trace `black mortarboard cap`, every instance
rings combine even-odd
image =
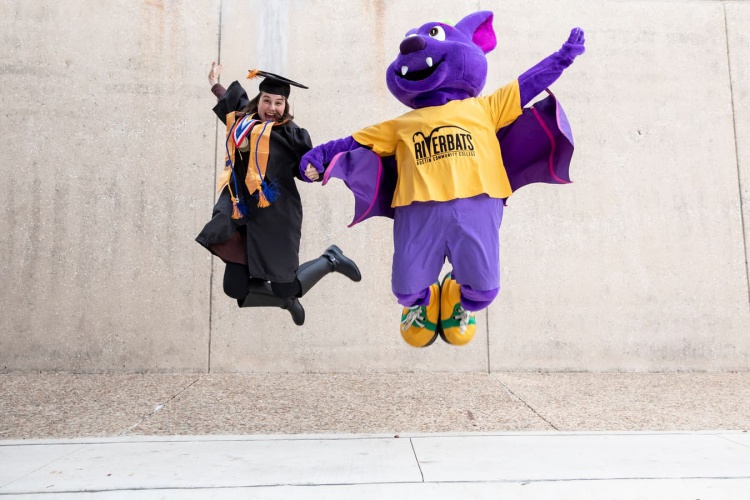
[[[282,95],[288,98],[290,94],[290,86],[293,85],[300,88],[308,89],[308,87],[281,76],[269,72],[258,70],[251,70],[246,78],[251,79],[259,77],[264,77],[264,80],[261,81],[259,85],[259,90],[271,94]]]

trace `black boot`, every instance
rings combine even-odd
[[[356,264],[351,259],[347,258],[339,248],[335,245],[332,245],[322,254],[329,259],[333,265],[333,271],[344,275],[353,281],[357,282],[361,281],[361,274]]]
[[[258,283],[251,283],[249,289],[248,295],[243,299],[238,300],[239,307],[279,307],[289,311],[295,324],[299,326],[304,325],[305,315],[304,308],[296,297],[289,299],[280,298],[274,295],[269,283],[263,282],[262,284]]]
[[[287,299],[287,305],[281,307],[289,311],[295,324],[298,326],[303,326],[305,319],[305,310],[300,302],[296,296],[291,299]]]
[[[361,275],[359,269],[353,261],[345,256],[341,250],[335,245],[331,245],[324,253],[321,257],[300,266],[297,276],[301,290],[298,297],[302,297],[305,294],[321,279],[326,275],[332,272],[338,272],[356,282],[361,281]]]

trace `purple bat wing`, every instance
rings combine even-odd
[[[381,158],[369,149],[362,147],[353,150],[337,154],[331,162],[323,177],[323,185],[327,184],[331,177],[340,178],[352,192],[355,199],[355,215],[349,227],[371,217],[378,216],[393,218],[394,210],[391,206],[396,184],[397,176],[395,157],[391,156]]]
[[[503,160],[513,191],[528,184],[539,182],[557,184],[570,183],[569,168],[574,146],[570,125],[562,108],[552,93],[548,91],[549,96],[524,110],[521,116],[510,125],[499,130],[497,134],[501,149]]]

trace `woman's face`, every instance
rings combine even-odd
[[[281,95],[271,94],[263,92],[262,91],[258,105],[258,114],[260,119],[264,121],[279,121],[284,114],[285,104],[285,97]]]

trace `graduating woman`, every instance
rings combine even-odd
[[[213,63],[209,76],[212,92],[219,98],[213,112],[227,125],[225,168],[218,181],[217,188],[220,194],[213,211],[213,216],[195,240],[226,263],[223,283],[224,293],[238,301],[239,307],[279,307],[289,311],[295,324],[302,325],[306,314],[298,298],[304,296],[323,276],[337,271],[354,281],[361,281],[360,269],[333,244],[318,258],[299,266],[299,254],[302,218],[302,204],[294,179],[301,179],[298,166],[302,156],[312,148],[309,133],[292,122],[288,101],[291,85],[302,88],[307,87],[275,74],[256,70],[251,71],[247,78],[264,77],[259,86],[260,93],[250,100],[241,85],[236,80],[226,89],[216,82],[222,68]]]

